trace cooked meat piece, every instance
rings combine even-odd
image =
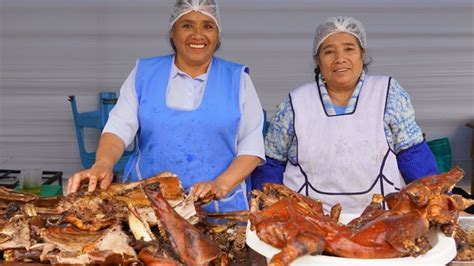
[[[457,229],[457,219],[460,211],[472,205],[474,201],[463,198],[458,195],[447,195],[453,186],[462,179],[464,173],[460,168],[456,167],[447,173],[426,177],[410,183],[399,192],[387,196],[387,203],[390,209],[385,211],[382,207],[383,202],[381,195],[374,195],[371,203],[358,218],[354,219],[347,225],[338,223],[337,219],[340,209],[336,204],[328,217],[318,206],[316,201],[302,195],[297,195],[281,185],[269,184],[264,184],[264,191],[255,193],[251,203],[252,211],[250,215],[251,229],[256,231],[259,238],[265,242],[282,250],[272,258],[270,265],[287,265],[300,256],[311,253],[324,251],[328,254],[344,257],[357,258],[391,258],[407,256],[416,256],[426,253],[431,247],[428,240],[429,227],[436,227],[449,236]]]
[[[169,235],[169,239],[175,251],[183,263],[187,265],[207,265],[218,257],[219,253],[219,250],[216,244],[212,242],[209,238],[179,215],[174,210],[164,198],[160,191],[158,184],[152,184],[145,186],[145,193],[152,203],[152,206],[157,216],[161,222],[164,228]]]

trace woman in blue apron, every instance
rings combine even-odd
[[[364,27],[360,22],[350,17],[332,17],[317,27],[313,48],[313,57],[315,64],[315,80],[292,91],[287,98],[279,107],[272,121],[265,139],[267,160],[265,165],[257,168],[252,175],[253,186],[260,189],[265,182],[282,183],[298,192],[321,200],[326,211],[336,203],[341,203],[344,212],[359,214],[369,203],[374,192],[384,195],[397,191],[407,183],[425,176],[438,173],[435,158],[423,138],[422,133],[414,119],[414,111],[407,93],[396,80],[388,76],[369,76],[365,72],[368,63],[366,57],[367,42]]]
[[[221,27],[217,5],[214,0],[182,0],[175,3],[169,26],[170,42],[174,52],[170,55],[139,59],[120,91],[120,98],[110,115],[99,142],[96,161],[92,168],[75,174],[69,178],[67,193],[76,192],[83,179],[89,179],[89,191],[93,191],[100,182],[100,189],[106,189],[111,183],[113,166],[136,135],[138,142],[138,151],[129,161],[123,175],[123,181],[136,181],[148,178],[165,171],[169,171],[178,175],[185,189],[197,199],[212,195],[217,199],[205,206],[206,211],[221,212],[243,210],[248,209],[246,177],[265,158],[262,133],[263,119],[262,108],[246,66],[224,60],[214,56],[214,52],[219,48]]]

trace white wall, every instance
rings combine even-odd
[[[368,50],[374,61],[369,68],[371,74],[388,74],[396,78],[410,94],[415,108],[417,121],[429,139],[449,137],[453,151],[453,163],[460,165],[470,174],[471,164],[469,159],[471,131],[464,124],[474,119],[474,44],[473,17],[474,9],[472,0],[400,0],[396,1],[378,0],[315,1],[303,0],[220,0],[223,30],[222,47],[217,55],[250,65],[251,75],[265,109],[273,113],[277,104],[295,87],[312,79],[311,48],[315,26],[331,15],[352,15],[363,22],[368,32]],[[61,170],[69,174],[81,168],[69,103],[66,99],[68,95],[77,95],[80,111],[91,111],[97,108],[96,94],[101,91],[117,91],[138,57],[146,57],[170,52],[167,36],[168,19],[173,1],[151,0],[0,0],[0,168],[23,169],[37,167],[47,170]],[[91,151],[95,148],[97,132],[88,132],[88,145]]]

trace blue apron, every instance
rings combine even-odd
[[[201,103],[194,111],[178,110],[167,107],[166,100],[168,82],[174,55],[139,59],[136,76],[136,90],[138,101],[138,114],[140,127],[138,133],[138,151],[130,158],[124,173],[124,181],[128,180],[135,181],[151,177],[165,171],[173,172],[179,176],[184,188],[187,192],[194,183],[211,181],[225,171],[236,156],[237,149],[236,142],[240,119],[240,82],[242,71],[247,69],[244,66],[213,57],[206,85]],[[246,196],[246,186],[244,182],[239,185],[223,199],[210,202],[204,209],[210,212],[224,212],[248,209],[248,202]]]

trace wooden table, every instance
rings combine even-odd
[[[472,123],[468,123],[465,125],[473,129],[472,132],[471,149],[471,156],[472,164],[471,181],[471,195],[474,195],[474,122],[470,122]]]

